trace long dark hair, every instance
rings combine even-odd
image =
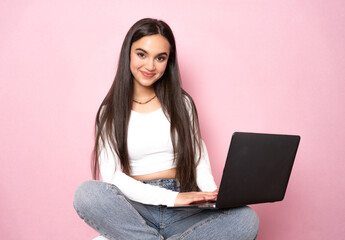
[[[163,75],[154,85],[155,92],[162,106],[164,112],[171,124],[170,129],[175,159],[176,169],[176,177],[180,183],[181,191],[193,191],[198,190],[196,182],[196,167],[200,158],[197,159],[197,155],[201,152],[200,133],[198,119],[196,109],[192,99],[181,87],[179,70],[177,61],[175,40],[172,32],[170,28],[165,22],[155,19],[145,18],[135,23],[128,32],[124,40],[121,50],[117,71],[112,85],[110,89],[98,110],[96,118],[95,131],[96,136],[93,154],[92,165],[93,179],[99,179],[99,155],[107,140],[113,153],[117,155],[121,163],[122,171],[129,176],[131,172],[128,153],[127,142],[128,125],[132,106],[133,92],[133,76],[130,70],[130,51],[132,43],[145,36],[159,34],[166,38],[170,44],[170,53],[166,69]]]

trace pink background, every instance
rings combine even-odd
[[[216,181],[219,182],[231,135],[235,131],[244,131],[299,134],[302,138],[284,202],[254,205],[261,221],[259,239],[345,239],[345,209],[344,205],[345,187],[344,171],[345,139],[345,2],[341,0],[326,1],[318,0],[290,1],[261,0],[173,1],[127,1],[93,0],[55,1],[37,0],[25,1],[1,0],[0,5],[0,155],[1,162],[0,175],[0,239],[14,240],[23,239],[90,239],[98,234],[79,219],[72,206],[74,190],[84,180],[90,178],[89,160],[93,142],[93,125],[96,111],[112,82],[122,41],[126,32],[133,23],[143,17],[155,17],[167,21],[175,33],[184,87],[192,94],[198,107],[203,135],[209,151]]]

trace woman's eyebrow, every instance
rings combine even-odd
[[[145,50],[141,48],[136,48],[135,50],[144,52],[144,53],[148,54],[149,53]],[[169,55],[165,52],[163,52],[156,55],[159,56],[164,55],[168,56]]]
[[[142,52],[147,53],[147,51],[141,48],[137,48],[134,50],[144,51]]]
[[[163,52],[159,54],[156,56],[160,56],[164,55],[168,56],[169,55],[165,52]]]

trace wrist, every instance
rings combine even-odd
[[[175,203],[178,196],[179,192],[172,192],[170,198],[169,196],[169,201],[167,202],[167,206],[170,207],[175,206]]]

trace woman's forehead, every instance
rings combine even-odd
[[[164,53],[169,53],[170,51],[170,44],[167,39],[163,36],[159,34],[154,34],[156,35],[145,36],[134,42],[132,44],[131,50],[137,50],[137,49],[146,51],[146,52],[154,54],[161,53],[166,52]]]

